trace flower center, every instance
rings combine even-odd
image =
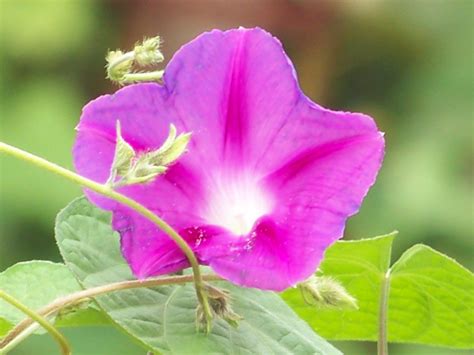
[[[258,218],[270,212],[272,205],[268,196],[258,187],[256,183],[247,178],[235,179],[229,181],[218,181],[216,190],[212,191],[212,196],[206,216],[208,221],[212,224],[221,226],[229,230],[237,236],[248,234],[252,229],[254,224]]]

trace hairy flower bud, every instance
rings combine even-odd
[[[107,78],[111,80],[111,81],[120,82],[122,81],[127,73],[131,72],[133,65],[133,57],[128,53],[123,53],[120,49],[115,51],[109,51],[106,57],[107,65],[106,64],[107,72]]]
[[[297,285],[298,286],[306,303],[310,305],[322,308],[351,308],[356,309],[358,308],[356,299],[352,297],[340,283],[332,278],[323,276],[316,277],[312,275],[309,279]]]
[[[154,65],[163,61],[164,57],[160,50],[159,50],[161,42],[160,38],[161,37],[157,36],[149,39],[144,39],[142,43],[137,43],[134,48],[135,59],[136,63],[142,66]]]
[[[144,39],[142,43],[137,43],[133,50],[125,53],[120,50],[113,51],[109,51],[106,57],[107,65],[106,64],[107,74],[107,78],[122,85],[139,82],[158,81],[162,79],[163,74],[163,70],[147,71],[133,71],[134,67],[139,66],[145,67],[158,64],[164,60],[164,57],[162,53],[159,49],[161,43],[160,38],[158,36],[148,39]]]
[[[228,291],[217,288],[206,283],[205,289],[211,309],[213,318],[219,318],[224,320],[230,325],[234,327],[238,327],[239,323],[243,318],[232,310],[231,303],[231,297]],[[206,321],[203,310],[200,304],[199,304],[196,310],[196,318],[197,326],[199,330],[204,330],[206,326]]]
[[[116,127],[116,148],[113,162],[112,169],[116,170],[118,175],[122,175],[126,173],[130,168],[132,163],[132,159],[134,158],[136,154],[134,150],[123,138],[121,134],[121,130],[120,121],[117,120]]]
[[[172,163],[176,161],[186,150],[188,144],[191,138],[191,133],[185,133],[187,134],[182,134],[177,137],[174,141],[172,145],[162,154],[162,164],[167,165]]]
[[[168,136],[163,143],[158,149],[140,154],[137,154],[134,150],[122,137],[121,132],[120,122],[117,120],[116,133],[116,147],[110,175],[107,184],[116,187],[129,185],[146,183],[154,180],[157,176],[165,173],[170,165],[178,159],[186,150],[188,144],[191,137],[191,133],[186,133],[176,136],[177,131],[175,126],[171,124]]]

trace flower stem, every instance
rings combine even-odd
[[[134,200],[123,195],[115,191],[110,187],[93,181],[49,161],[20,149],[2,142],[0,142],[0,152],[6,153],[20,159],[63,177],[77,184],[88,188],[98,193],[108,197],[131,208],[151,221],[174,241],[186,256],[193,270],[195,287],[198,300],[203,308],[206,317],[207,329],[209,332],[211,324],[212,315],[205,291],[198,261],[193,251],[182,237],[168,224],[148,209]]]
[[[158,81],[162,79],[164,72],[163,70],[158,70],[156,71],[148,72],[134,73],[130,73],[124,74],[124,77],[121,83],[124,84],[130,84],[139,82],[154,81]]]
[[[377,351],[377,355],[388,355],[388,347],[387,326],[388,318],[387,320],[388,312],[388,301],[390,285],[391,270],[389,269],[385,274],[383,278],[381,288],[381,292],[379,304],[379,325]]]
[[[64,355],[71,355],[71,350],[67,340],[61,333],[42,316],[29,308],[17,300],[13,297],[1,290],[0,291],[0,298],[4,300],[13,306],[21,311],[33,320],[40,324],[44,329],[48,331],[51,335],[58,343],[61,349],[61,353]]]
[[[58,298],[42,308],[36,313],[42,317],[49,316],[58,312],[64,308],[78,303],[85,299],[101,295],[112,292],[128,289],[163,286],[173,284],[181,284],[195,281],[193,275],[176,276],[164,277],[155,279],[123,281],[99,286],[80,291]],[[10,350],[12,344],[34,324],[34,319],[28,317],[13,328],[0,343],[0,351],[4,351],[8,347]],[[202,275],[204,281],[216,281],[223,279],[216,275]]]

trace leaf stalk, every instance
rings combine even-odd
[[[379,304],[378,334],[377,353],[379,355],[388,355],[388,336],[387,332],[388,314],[388,302],[390,286],[391,269],[389,269],[384,275],[381,286],[381,292]]]

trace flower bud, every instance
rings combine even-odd
[[[120,82],[122,81],[127,73],[131,72],[133,64],[133,57],[128,54],[124,54],[120,49],[115,51],[109,51],[106,57],[107,65],[106,64],[107,72],[107,78],[111,80],[111,81]]]
[[[164,56],[159,49],[160,45],[160,39],[158,36],[149,39],[145,39],[142,43],[137,43],[133,50],[125,53],[120,50],[113,51],[109,51],[106,57],[107,65],[106,64],[107,74],[107,78],[122,85],[139,82],[160,81],[163,76],[163,70],[157,70],[152,71],[146,70],[139,70],[133,71],[135,67],[140,66],[145,67],[158,64],[164,60]]]
[[[121,131],[120,121],[117,120],[116,125],[116,146],[114,158],[112,166],[112,169],[116,170],[118,175],[122,175],[126,173],[130,168],[132,163],[132,159],[136,156],[134,149],[122,138]]]
[[[136,155],[134,150],[123,138],[121,134],[121,130],[120,121],[117,120],[116,125],[116,143],[114,156],[110,174],[107,184],[114,184],[115,180],[118,175],[125,175],[130,169],[132,165],[132,161]]]
[[[230,325],[234,327],[238,327],[239,323],[243,318],[232,310],[231,303],[231,297],[228,291],[217,288],[206,283],[205,290],[206,291],[213,318],[219,318],[224,320]],[[206,321],[204,315],[201,305],[199,304],[196,310],[196,318],[197,326],[199,330],[205,330],[206,325]]]
[[[185,133],[187,134],[182,134],[177,137],[169,149],[164,152],[162,156],[162,164],[167,165],[172,163],[176,161],[186,150],[188,144],[191,138],[191,133]]]
[[[358,309],[357,302],[339,282],[329,277],[321,276],[317,277],[312,275],[309,279],[297,285],[298,286],[306,303],[310,305],[322,308],[349,308]]]
[[[174,162],[185,153],[188,144],[191,138],[191,133],[187,133],[181,134],[176,137],[176,127],[171,123],[169,134],[162,146],[156,150],[148,153],[148,161],[153,164],[167,166]]]
[[[139,184],[150,182],[155,179],[158,175],[164,174],[168,169],[169,165],[176,161],[185,151],[191,137],[191,133],[180,134],[177,138],[176,135],[177,130],[175,126],[171,123],[169,134],[162,145],[158,149],[140,154],[137,154],[131,146],[125,141],[121,135],[121,130],[119,121],[117,121],[117,136],[115,153],[110,175],[107,183],[113,187],[119,187],[128,185]]]
[[[149,39],[144,39],[142,43],[136,44],[134,48],[135,58],[136,63],[142,66],[154,65],[163,61],[164,57],[159,49],[161,42],[160,38],[161,37],[157,36]]]

